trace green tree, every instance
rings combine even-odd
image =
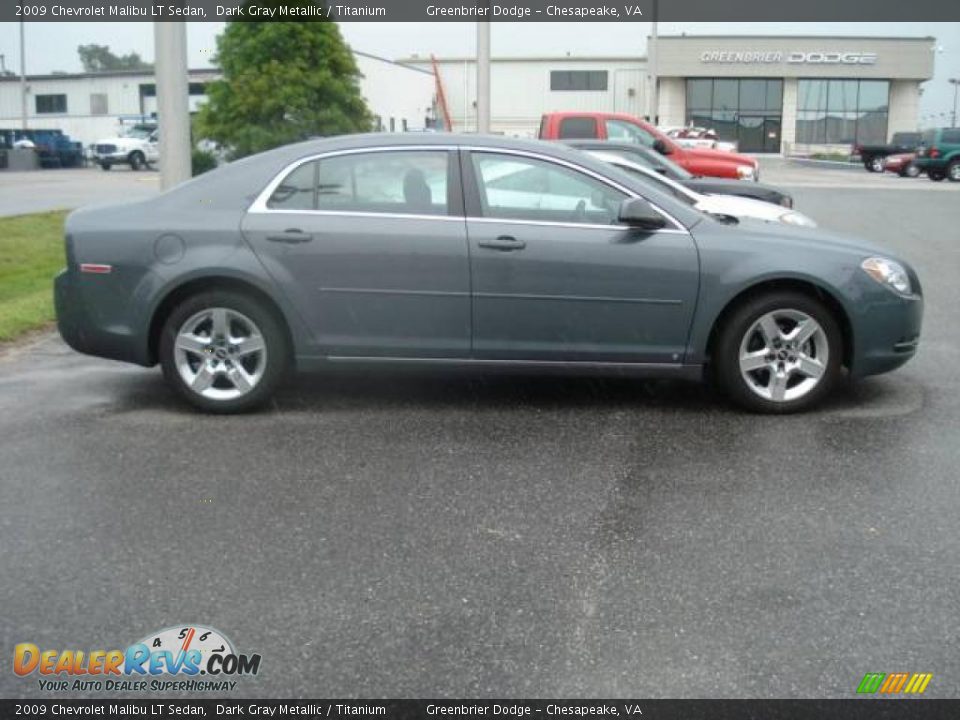
[[[79,45],[77,50],[85,72],[91,73],[121,70],[152,70],[153,65],[142,60],[138,53],[132,52],[126,55],[118,56],[111,52],[108,46],[93,44]]]
[[[240,22],[229,22],[217,41],[217,56],[213,59],[222,69],[223,79],[206,84],[208,102],[200,109],[196,126],[200,136],[220,143],[233,159],[311,137],[369,131],[372,118],[359,89],[360,74],[351,51],[344,41],[336,24],[328,21],[282,22]]]

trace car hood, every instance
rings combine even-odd
[[[801,214],[788,208],[771,203],[747,197],[727,195],[715,194],[711,195],[703,195],[697,203],[696,207],[702,211],[715,214],[730,215],[739,218],[750,218],[770,222],[780,222],[780,218],[786,214]]]
[[[737,165],[746,165],[757,168],[758,164],[756,160],[747,156],[732,152],[696,147],[689,147],[684,150],[696,158],[706,159],[717,162],[724,162]]]
[[[904,261],[888,249],[863,239],[819,228],[801,227],[749,218],[744,218],[736,225],[722,226],[728,231],[736,234],[741,238],[754,239],[758,242],[793,245],[808,248],[821,248],[826,251],[844,251],[865,257],[872,256],[882,256],[902,262]]]

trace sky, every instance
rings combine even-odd
[[[955,93],[947,78],[960,78],[960,23],[812,23],[760,22],[756,23],[659,23],[659,34],[847,35],[852,36],[931,36],[936,38],[935,77],[925,84],[921,105],[921,123],[925,126],[948,124]],[[496,23],[492,23],[492,56],[559,55],[585,56],[644,54],[650,23]],[[81,44],[94,43],[109,46],[117,55],[137,51],[145,60],[153,60],[152,23],[47,23],[26,23],[26,65],[28,74],[41,74],[56,71],[76,72],[82,69],[75,48]],[[400,58],[418,54],[422,57],[473,54],[475,50],[475,23],[386,23],[358,22],[339,24],[344,37],[354,49],[391,58]],[[209,66],[215,50],[216,37],[223,29],[224,23],[187,23],[189,64],[195,68]],[[20,73],[19,23],[0,23],[0,51],[7,69]]]

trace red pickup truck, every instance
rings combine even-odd
[[[653,148],[695,175],[714,177],[759,181],[759,166],[755,159],[740,154],[703,148],[682,147],[652,125],[630,115],[618,113],[588,112],[554,112],[543,114],[538,137],[545,140],[593,139],[640,143]]]

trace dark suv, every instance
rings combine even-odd
[[[946,178],[955,182],[960,182],[960,128],[943,128],[924,131],[921,144],[918,149],[915,163],[921,170],[926,172],[931,180],[940,181]]]

